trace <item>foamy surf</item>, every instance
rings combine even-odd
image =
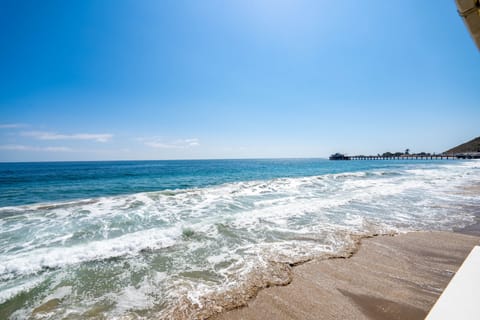
[[[0,207],[0,317],[15,319],[53,319],[94,317],[137,319],[154,316],[161,318],[202,318],[243,303],[264,286],[289,284],[291,266],[315,258],[349,253],[358,236],[414,230],[447,230],[472,223],[474,214],[464,207],[477,208],[480,202],[479,198],[458,192],[465,184],[480,184],[480,162],[471,161],[397,166],[387,168],[304,177],[232,182],[208,187],[131,194],[53,203]]]

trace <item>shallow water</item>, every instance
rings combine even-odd
[[[246,160],[12,164],[0,164],[0,318],[67,319],[101,318],[202,317],[248,297],[256,288],[271,284],[283,284],[289,281],[289,264],[328,254],[339,254],[352,243],[352,236],[413,230],[451,230],[474,222],[474,209],[480,205],[480,199],[476,194],[459,192],[465,185],[480,184],[480,161],[329,161],[313,159],[292,160]]]

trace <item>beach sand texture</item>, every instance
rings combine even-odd
[[[424,319],[428,312],[472,248],[480,243],[480,237],[452,232],[412,232],[395,236],[379,236],[362,240],[359,250],[349,258],[336,258],[309,262],[293,268],[293,280],[289,285],[281,287],[271,287],[260,291],[256,297],[248,302],[247,306],[218,315],[213,319],[372,319]]]

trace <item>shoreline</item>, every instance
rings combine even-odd
[[[225,319],[344,319],[423,319],[429,311],[474,245],[480,245],[480,223],[453,232],[441,231],[416,231],[403,234],[367,236],[360,239],[355,247],[344,256],[315,259],[292,267],[291,281],[279,286],[268,286],[261,289],[241,306],[230,308],[207,318],[216,320]]]

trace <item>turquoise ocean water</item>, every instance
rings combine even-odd
[[[416,230],[449,230],[471,224],[480,205],[480,198],[464,191],[469,185],[480,184],[480,161],[330,161],[319,159],[265,159],[260,160],[137,161],[103,162],[0,163],[0,319],[87,319],[200,318],[242,300],[258,287],[287,281],[290,265],[313,258],[340,253],[359,235]]]

